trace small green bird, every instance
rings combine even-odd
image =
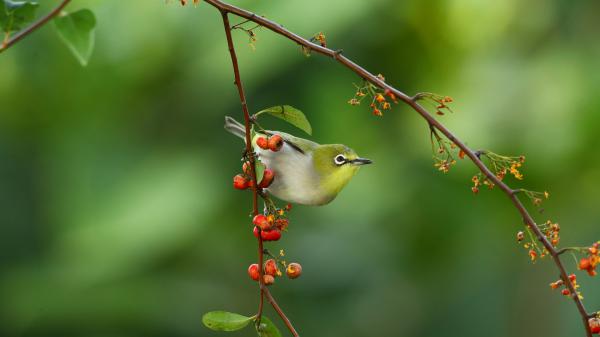
[[[266,131],[268,134],[257,134],[252,141],[259,158],[265,165],[275,173],[275,178],[273,182],[268,188],[268,192],[280,199],[293,203],[307,205],[324,205],[332,201],[358,171],[360,166],[366,164],[372,164],[371,160],[359,157],[353,149],[341,144],[330,144],[322,145],[278,131]],[[280,134],[284,142],[281,150],[276,152],[262,149],[255,144],[258,138]],[[230,117],[225,117],[225,129],[236,136],[245,139],[245,126]]]

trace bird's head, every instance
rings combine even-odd
[[[315,168],[321,179],[320,183],[320,187],[335,195],[346,185],[357,172],[362,165],[373,163],[371,160],[359,157],[353,149],[341,144],[329,144],[327,145],[319,145],[313,152],[313,160]]]

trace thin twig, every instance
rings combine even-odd
[[[60,13],[65,6],[69,4],[72,0],[63,0],[60,4],[45,16],[19,32],[12,37],[5,41],[0,45],[0,54],[6,50],[19,41],[45,24]]]
[[[300,45],[309,50],[332,58],[367,81],[380,88],[389,91],[413,109],[432,126],[443,134],[452,142],[461,149],[485,176],[505,193],[524,220],[551,256],[560,273],[560,275],[570,292],[573,300],[582,319],[587,337],[593,337],[587,321],[589,316],[573,284],[570,280],[558,252],[544,235],[513,190],[496,176],[483,162],[480,158],[481,153],[470,149],[448,129],[438,121],[423,107],[415,99],[419,94],[412,97],[389,85],[380,78],[369,72],[343,55],[333,50],[312,42],[286,29],[282,25],[253,13],[218,0],[204,0],[224,13],[231,13],[256,23]]]

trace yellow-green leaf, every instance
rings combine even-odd
[[[59,16],[53,20],[59,35],[63,41],[82,65],[86,66],[92,53],[94,45],[95,35],[94,31],[96,23],[96,20],[93,12],[87,9],[83,9],[69,14]]]
[[[0,0],[0,26],[4,32],[16,31],[22,29],[24,25],[34,20],[36,10],[39,6],[37,2],[5,0]]]
[[[312,129],[311,125],[307,119],[303,112],[291,106],[287,105],[281,105],[272,107],[259,111],[256,116],[266,113],[286,121],[287,122],[306,132],[307,134],[312,135]]]
[[[249,317],[234,313],[223,311],[213,311],[207,313],[203,315],[202,320],[203,324],[210,329],[217,331],[234,331],[239,330],[243,328],[249,324],[255,317]]]

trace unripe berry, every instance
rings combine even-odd
[[[263,283],[268,286],[269,285],[273,284],[275,281],[275,280],[274,276],[265,274],[264,276],[263,274]]]
[[[291,279],[294,279],[300,276],[302,272],[302,268],[300,264],[298,263],[291,263],[289,264],[288,265],[286,271],[287,276]]]
[[[264,270],[265,274],[273,276],[276,276],[278,271],[277,264],[274,259],[269,259],[265,262],[265,266]]]
[[[253,224],[261,228],[261,230],[266,230],[272,227],[266,216],[261,214],[257,214],[253,219]]]
[[[249,186],[249,181],[247,178],[240,174],[237,175],[233,177],[233,184],[234,188],[240,190],[244,190],[248,188]]]
[[[268,148],[272,151],[276,152],[280,150],[283,145],[283,140],[281,136],[277,135],[274,135],[270,137],[268,141]]]
[[[267,138],[263,137],[258,137],[256,141],[257,146],[258,146],[262,149],[269,149],[269,144]]]
[[[258,281],[260,276],[259,273],[259,269],[258,264],[251,264],[248,269],[248,274],[251,279],[255,281]]]
[[[270,186],[273,181],[275,176],[274,172],[270,169],[265,169],[263,175],[263,177],[258,186],[261,188],[266,188]]]

